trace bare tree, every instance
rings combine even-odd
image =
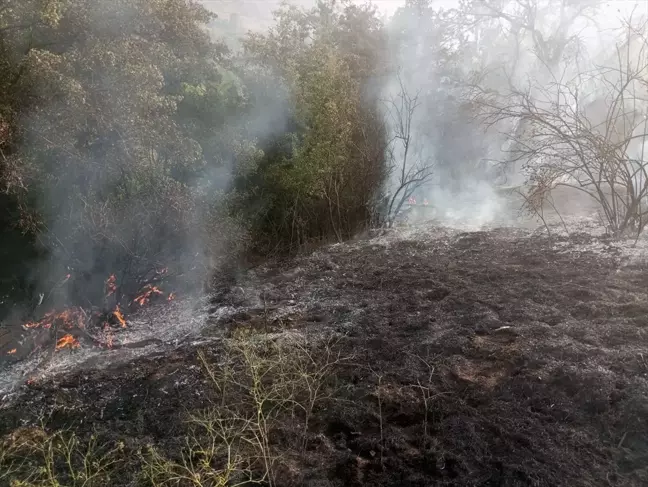
[[[570,80],[554,79],[550,84],[530,86],[526,91],[512,89],[504,96],[482,93],[481,101],[487,123],[496,124],[503,120],[514,120],[525,125],[525,131],[510,134],[509,160],[523,162],[531,197],[526,199],[527,205],[541,205],[550,198],[550,191],[559,186],[569,187],[587,194],[598,204],[602,216],[612,234],[618,236],[631,232],[641,233],[648,222],[648,162],[644,148],[648,131],[648,45],[646,24],[636,29],[628,23],[627,35],[623,43],[616,47],[615,66],[598,67],[587,73],[580,73]]]
[[[540,85],[549,82],[555,76],[560,76],[559,72],[564,65],[574,66],[574,60],[579,58],[583,46],[580,37],[583,22],[593,23],[593,16],[601,4],[601,0],[472,0],[467,3],[468,7],[468,17],[473,19],[472,23],[479,33],[480,28],[494,28],[503,36],[512,40],[512,57],[507,63],[500,66],[502,71],[496,78],[496,83],[500,85],[504,82],[514,89],[522,79],[532,78]],[[524,132],[528,130],[526,118],[518,119],[512,128],[516,133],[516,138],[522,137]],[[520,169],[513,160],[505,161],[502,168],[509,175],[517,173]],[[523,52],[532,53],[533,60],[524,57]],[[530,74],[530,66],[535,66]]]
[[[399,93],[388,100],[388,115],[392,125],[393,135],[388,151],[389,178],[395,183],[395,189],[388,200],[386,224],[391,227],[406,201],[413,195],[415,191],[431,179],[433,172],[433,164],[431,158],[425,155],[422,146],[416,143],[414,129],[415,117],[420,104],[418,90],[413,96],[407,89],[400,74],[398,77]]]
[[[562,59],[565,52],[570,46],[576,46],[580,43],[579,34],[572,29],[580,17],[590,19],[602,2],[598,0],[525,0],[506,1],[496,0],[477,0],[473,2],[472,15],[479,21],[485,19],[494,19],[508,24],[508,31],[516,37],[525,34],[529,36],[535,55],[542,64],[551,70],[557,67]],[[543,17],[554,16],[557,21],[551,29],[543,28]]]

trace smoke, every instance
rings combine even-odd
[[[19,160],[23,178],[39,201],[28,201],[43,216],[38,250],[48,256],[31,268],[35,294],[45,293],[47,307],[72,301],[94,305],[102,300],[103,284],[110,273],[117,273],[123,282],[137,287],[152,269],[172,265],[174,274],[195,285],[204,282],[222,261],[231,261],[230,249],[245,245],[247,227],[227,213],[234,176],[254,171],[256,162],[277,136],[291,131],[292,100],[288,90],[270,73],[248,66],[244,57],[229,56],[209,43],[208,18],[191,10],[155,11],[149,2],[98,1],[60,4],[57,10],[44,12],[37,34],[30,42],[18,36],[4,47],[30,71],[29,106],[21,107]],[[524,18],[523,2],[431,2],[410,0],[387,20],[394,74],[383,86],[383,100],[396,100],[403,89],[418,101],[411,122],[408,165],[430,166],[423,181],[413,186],[413,196],[420,201],[427,198],[437,217],[477,225],[509,220],[516,211],[497,188],[526,181],[523,162],[506,160],[516,148],[510,134],[525,136],[529,126],[509,119],[485,125],[471,95],[475,82],[483,90],[501,95],[512,89],[527,89],[538,103],[557,79],[570,79],[589,71],[601,59],[600,50],[619,38],[619,23],[607,22],[611,12],[588,0],[572,2],[532,0],[534,19]],[[232,12],[241,27],[237,37],[259,17],[259,28],[267,27],[268,2],[263,11],[217,12],[227,19]],[[39,2],[26,2],[24,7],[3,12],[5,22],[17,22],[32,15]],[[398,168],[405,156],[403,145],[392,147],[393,162]],[[386,119],[393,135],[398,125],[387,105]],[[205,32],[186,30],[196,19],[205,26]],[[392,180],[387,183],[393,193],[401,183]],[[633,158],[644,151],[632,148]]]
[[[17,126],[22,139],[14,155],[19,175],[29,187],[28,204],[40,218],[37,246],[42,258],[31,264],[29,280],[34,295],[44,294],[43,309],[73,304],[101,308],[108,276],[116,273],[120,289],[127,295],[133,293],[158,270],[167,266],[177,285],[192,290],[204,283],[229,256],[230,250],[245,241],[245,228],[229,216],[226,206],[233,175],[250,169],[259,156],[258,145],[269,136],[283,129],[286,109],[281,96],[263,97],[260,84],[243,89],[244,82],[233,75],[231,60],[216,46],[210,45],[208,33],[190,25],[209,20],[194,9],[165,10],[147,2],[97,1],[63,3],[53,12],[44,12],[31,41],[36,48],[19,37],[5,44],[10,56],[24,65],[31,104],[21,109]],[[27,2],[19,9],[5,11],[3,21],[17,23],[39,12],[39,2]],[[263,98],[266,103],[254,105],[249,98]]]
[[[386,84],[384,98],[391,101],[404,95],[416,100],[415,107],[407,122],[411,124],[407,161],[403,162],[404,152],[400,146],[393,154],[395,166],[418,175],[427,165],[429,176],[419,183],[413,176],[410,186],[417,201],[427,200],[434,209],[434,217],[449,220],[460,219],[483,223],[492,220],[503,206],[489,184],[489,173],[481,162],[488,150],[485,133],[476,121],[463,97],[465,92],[462,84],[468,78],[470,67],[465,64],[470,54],[455,35],[454,23],[457,19],[433,7],[433,3],[408,1],[406,6],[398,10],[389,22],[393,62],[396,67],[396,76]],[[399,128],[405,120],[400,114],[394,118],[393,102],[387,106],[387,119],[393,135],[398,135]],[[397,176],[403,171],[392,171],[392,176],[399,180],[389,181],[392,192],[408,182]],[[432,215],[429,210],[418,218]],[[401,138],[397,136],[397,146]]]
[[[397,69],[392,80],[385,84],[385,99],[392,100],[404,91],[417,99],[417,112],[411,117],[410,146],[423,157],[409,159],[405,165],[415,173],[423,159],[430,167],[432,175],[426,181],[412,184],[416,201],[426,200],[435,208],[434,217],[474,226],[492,223],[511,223],[519,213],[519,201],[501,195],[500,186],[523,186],[531,176],[528,170],[529,157],[520,157],[528,147],[526,140],[541,140],[537,129],[523,117],[514,115],[513,100],[522,100],[544,109],[557,101],[561,110],[581,111],[581,107],[555,89],[562,84],[576,91],[571,96],[582,104],[588,85],[594,99],[601,80],[585,83],[600,66],[616,67],[607,57],[615,54],[613,46],[624,44],[624,34],[621,19],[637,7],[636,2],[616,2],[607,6],[604,2],[584,0],[565,2],[549,0],[534,0],[530,2],[437,2],[422,0],[407,0],[389,21],[393,62]],[[386,117],[393,136],[399,137],[399,120],[394,120],[393,109]],[[393,171],[389,186],[392,191],[402,185],[398,171]],[[403,150],[395,150],[395,165],[400,168],[403,163]],[[498,114],[485,117],[485,106],[492,111],[496,103],[501,108]],[[423,211],[415,218],[430,218],[432,211]],[[608,74],[603,84],[614,83]],[[589,116],[589,120],[596,124],[596,117]]]

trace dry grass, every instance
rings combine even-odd
[[[95,435],[85,440],[78,437],[74,432],[69,430],[50,432],[43,426],[20,428],[4,439],[0,448],[0,481],[8,481],[12,487],[97,487],[110,485],[112,476],[124,459],[122,454],[124,446],[121,442],[116,444],[101,443]]]
[[[233,333],[216,360],[205,351],[199,351],[199,358],[211,388],[211,405],[207,408],[188,413],[185,422],[187,428],[182,447],[170,455],[165,448],[150,444],[127,461],[139,463],[135,468],[144,484],[158,487],[175,486],[211,487],[259,484],[275,486],[278,466],[286,463],[287,456],[304,450],[308,442],[310,421],[318,404],[331,395],[331,379],[337,366],[348,360],[336,350],[338,338],[326,337],[314,345],[301,336],[285,335],[276,338],[244,330]],[[48,432],[45,427],[19,429],[4,439],[0,453],[0,480],[21,487],[58,487],[64,485],[87,487],[110,485],[111,476],[125,459],[122,454],[123,444],[100,444],[97,438],[81,439],[72,431]],[[279,429],[291,435],[291,448],[274,440],[273,436]]]

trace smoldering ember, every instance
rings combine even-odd
[[[0,450],[0,487],[456,486],[648,486],[648,56],[648,3],[630,1],[568,0],[221,1],[173,0],[0,0]]]

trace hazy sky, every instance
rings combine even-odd
[[[215,11],[228,12],[237,12],[246,16],[263,18],[271,16],[271,12],[281,3],[281,0],[203,0],[203,3]],[[644,13],[648,13],[648,0],[608,0],[605,4],[604,11],[605,15],[614,15],[618,9],[624,12],[629,12],[635,6]],[[381,12],[386,15],[390,15],[394,13],[396,9],[405,4],[405,0],[373,0],[373,3],[378,6]],[[457,0],[434,0],[433,5],[442,8],[449,8],[457,4]],[[315,4],[315,0],[293,0],[294,3],[306,6]],[[358,3],[364,3],[366,0],[358,0]]]
[[[641,9],[644,13],[648,13],[648,0],[610,0],[605,3],[604,11],[607,13],[613,13],[618,9],[626,12],[631,11],[633,7],[637,6],[638,10]],[[391,15],[397,8],[405,4],[405,0],[374,0],[374,3],[384,12]],[[432,4],[441,7],[449,8],[457,4],[458,0],[435,0]]]

